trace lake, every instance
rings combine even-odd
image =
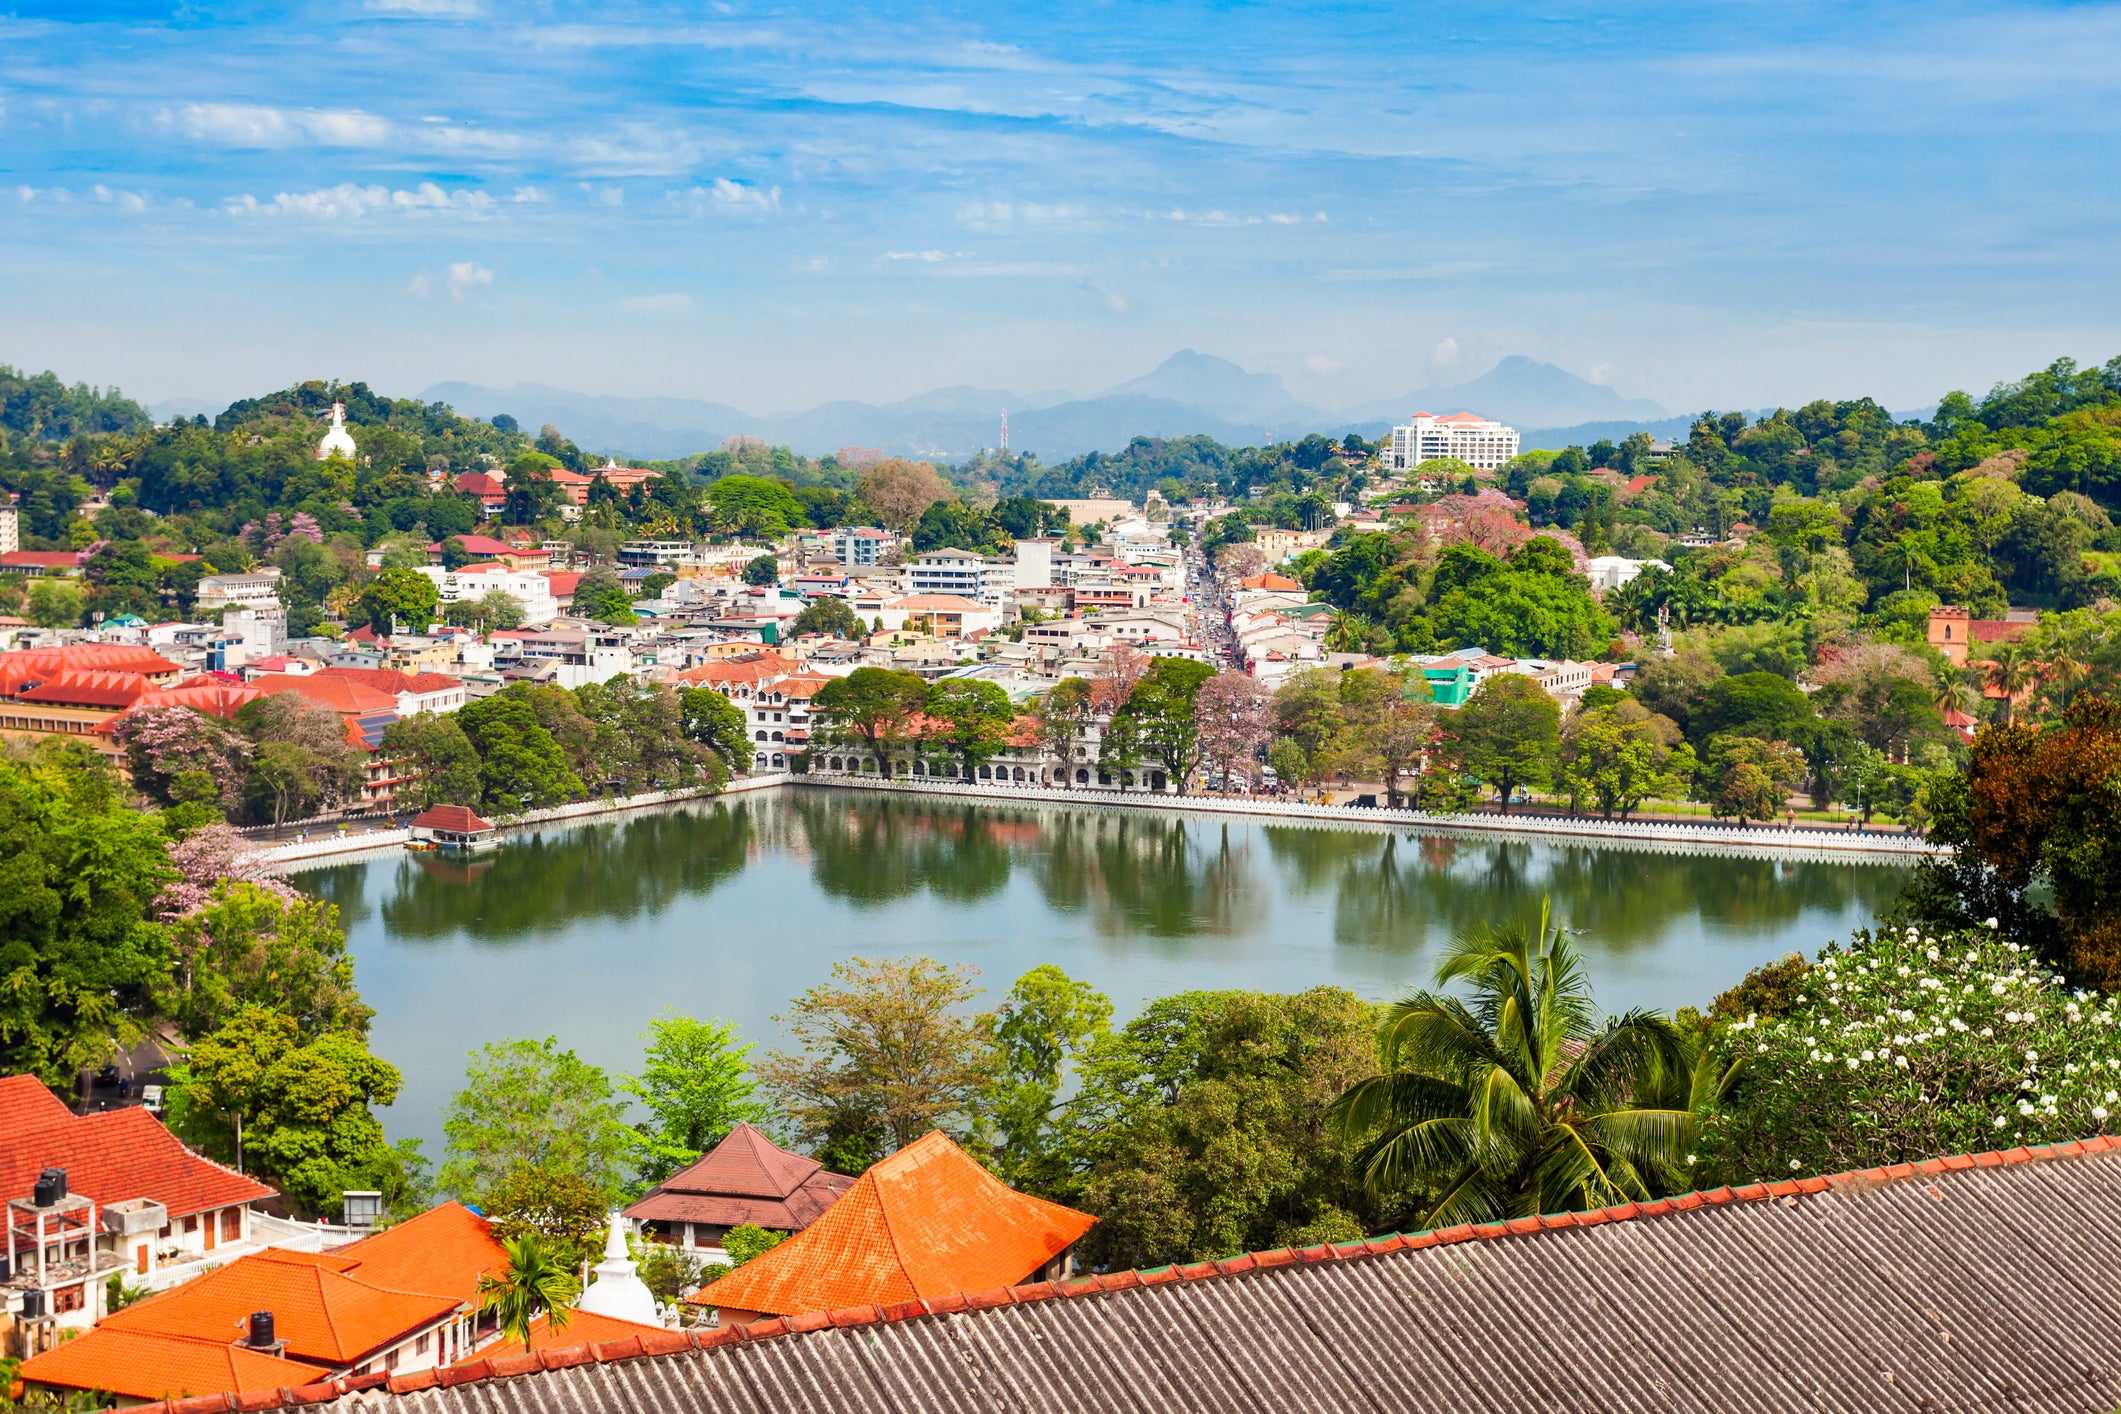
[[[392,1137],[417,1136],[439,1157],[441,1118],[471,1050],[496,1038],[550,1035],[616,1075],[638,1065],[645,1022],[666,1009],[729,1020],[764,1047],[778,1040],[775,1013],[845,957],[918,954],[977,965],[992,1001],[1028,968],[1048,961],[1108,992],[1123,1019],[1155,996],[1196,988],[1292,990],[1330,982],[1378,999],[1427,982],[1438,946],[1476,921],[1535,918],[1543,896],[1581,937],[1603,1008],[1698,1006],[1764,960],[1838,939],[1891,905],[1910,872],[1905,864],[1779,859],[1263,822],[1110,807],[991,806],[800,788],[721,801],[703,801],[509,837],[499,851],[465,863],[427,854],[378,855],[296,874],[291,882],[340,906],[364,999],[377,1010],[371,1045],[404,1072],[404,1092],[385,1118]]]

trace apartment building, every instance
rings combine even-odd
[[[1466,411],[1441,417],[1424,412],[1415,414],[1408,424],[1393,427],[1391,449],[1384,455],[1388,470],[1408,471],[1427,461],[1450,457],[1478,469],[1497,469],[1519,454],[1519,434],[1516,429]]]

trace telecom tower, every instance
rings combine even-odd
[[[1004,408],[1001,412],[1001,419],[999,449],[999,456],[1006,458],[1009,454],[1008,412]]]

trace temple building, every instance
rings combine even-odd
[[[623,1213],[658,1239],[722,1258],[721,1241],[728,1229],[748,1223],[764,1229],[794,1233],[807,1228],[856,1183],[854,1178],[825,1170],[818,1161],[776,1146],[749,1123],[739,1123],[716,1147],[651,1190]]]

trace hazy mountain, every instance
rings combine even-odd
[[[1391,424],[1421,410],[1440,414],[1467,410],[1522,428],[1559,428],[1581,423],[1654,421],[1671,416],[1665,408],[1649,399],[1624,399],[1614,389],[1590,382],[1556,366],[1521,356],[1508,356],[1484,375],[1467,383],[1416,390],[1402,398],[1350,408],[1343,414],[1350,422]]]
[[[505,411],[529,430],[551,422],[588,451],[641,458],[676,457],[713,449],[727,437],[748,433],[814,457],[855,445],[899,455],[958,460],[998,444],[1002,411],[1009,411],[1011,445],[1053,463],[1091,451],[1119,451],[1135,436],[1207,435],[1233,445],[1260,445],[1309,433],[1385,435],[1394,421],[1420,409],[1443,412],[1467,409],[1526,428],[1571,429],[1580,424],[1628,424],[1613,436],[1668,415],[1648,400],[1629,400],[1549,364],[1511,356],[1471,383],[1416,392],[1403,399],[1334,412],[1303,403],[1275,378],[1187,348],[1148,373],[1089,397],[955,386],[882,405],[844,400],[763,416],[701,399],[596,397],[533,383],[498,390],[464,383],[438,383],[421,395],[483,420]],[[1550,445],[1527,437],[1526,447]]]
[[[150,404],[146,410],[156,424],[167,424],[178,417],[190,418],[197,415],[216,416],[226,408],[226,402],[216,403],[197,398],[174,398]]]
[[[1305,431],[1316,430],[1335,416],[1298,400],[1270,373],[1252,373],[1227,360],[1186,349],[1176,353],[1148,375],[1109,388],[1092,402],[1116,399],[1145,399],[1190,407],[1241,423],[1299,426]]]

